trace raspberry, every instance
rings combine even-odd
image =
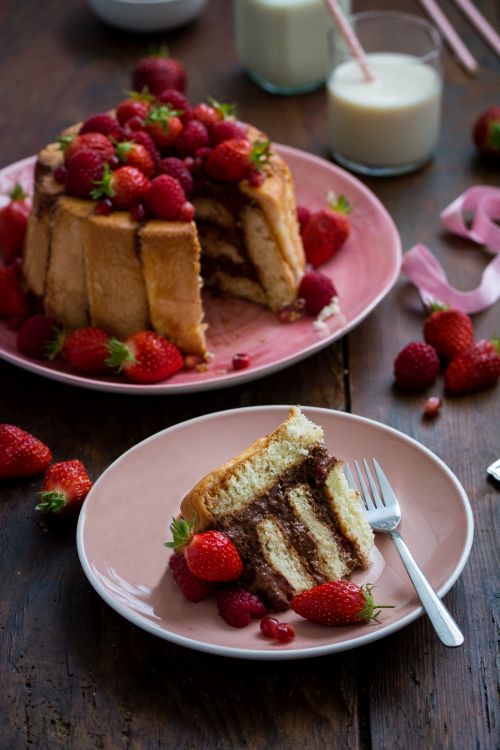
[[[160,161],[158,170],[160,174],[165,174],[175,178],[180,184],[183,189],[186,196],[188,198],[192,195],[194,188],[194,182],[190,172],[183,161],[175,157],[167,157]]]
[[[176,141],[175,145],[178,151],[183,155],[192,155],[196,153],[199,148],[203,148],[209,146],[209,134],[206,126],[201,122],[197,120],[188,121]]]
[[[75,197],[84,198],[88,198],[91,192],[95,187],[95,182],[101,180],[103,175],[104,167],[106,160],[103,154],[89,150],[77,151],[68,161],[65,188],[67,194]]]
[[[214,147],[225,140],[234,139],[241,139],[247,137],[248,127],[243,123],[229,119],[219,120],[213,124],[210,130],[211,142]]]
[[[208,582],[197,578],[190,572],[183,554],[175,553],[169,558],[169,565],[175,581],[180,588],[185,597],[192,602],[198,602],[209,597],[214,591],[214,585]]]
[[[185,194],[179,182],[174,178],[168,175],[160,175],[152,180],[145,193],[144,200],[147,209],[154,217],[167,220],[173,220],[177,219],[186,200]]]
[[[37,314],[31,316],[24,321],[17,333],[17,347],[20,352],[27,356],[42,360],[50,358],[50,345],[54,343],[57,338],[59,328],[55,322],[43,314]]]
[[[297,206],[297,219],[302,230],[309,221],[311,217],[311,212],[305,207],[301,206]]]
[[[119,121],[110,115],[105,113],[90,116],[82,125],[79,132],[80,135],[91,132],[100,133],[106,135],[114,135],[120,128]]]
[[[337,296],[337,292],[333,283],[329,277],[317,271],[310,271],[305,273],[301,281],[298,292],[298,297],[305,299],[305,308],[306,314],[313,317],[318,315],[322,309],[331,303],[333,298]]]
[[[435,379],[439,371],[440,365],[438,356],[434,348],[428,344],[420,341],[414,341],[409,344],[400,351],[394,362],[394,375],[396,383],[401,387],[406,389],[417,390],[422,389],[430,385]]]
[[[186,97],[178,90],[169,88],[163,91],[158,98],[161,103],[170,104],[173,109],[185,113],[190,110],[190,106]]]
[[[223,590],[218,596],[217,603],[220,615],[228,625],[239,628],[247,626],[250,621],[250,616],[261,617],[265,616],[266,610],[260,599],[254,594],[238,586],[232,586]]]

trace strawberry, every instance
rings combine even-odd
[[[168,104],[175,110],[181,111],[183,115],[190,110],[190,105],[188,99],[178,90],[170,88],[171,89],[165,89],[158,97],[158,101],[163,104]]]
[[[45,475],[40,496],[40,502],[35,509],[42,512],[68,515],[79,511],[86,497],[92,486],[92,482],[84,466],[78,459],[55,463],[49,467]]]
[[[416,390],[422,389],[433,383],[440,369],[439,359],[435,349],[429,344],[419,341],[414,341],[409,344],[400,351],[394,362],[394,375],[397,385],[405,389]]]
[[[108,137],[100,133],[92,132],[88,132],[81,135],[73,136],[62,136],[59,140],[60,146],[64,153],[65,163],[68,164],[72,157],[81,150],[89,150],[97,152],[101,154],[108,160],[115,156],[115,147]]]
[[[185,558],[182,554],[174,553],[169,560],[169,566],[175,581],[180,588],[185,597],[190,601],[195,603],[204,600],[214,593],[214,584],[196,577],[190,572]]]
[[[476,120],[474,124],[472,136],[475,144],[480,153],[488,157],[492,157],[496,159],[500,159],[500,106],[493,106],[484,111]]]
[[[298,298],[305,299],[305,310],[307,315],[315,317],[320,313],[322,309],[330,305],[337,295],[337,292],[333,283],[329,277],[317,271],[309,271],[304,274],[298,289]]]
[[[163,337],[153,331],[141,331],[131,335],[123,343],[113,338],[109,341],[109,349],[110,355],[106,362],[109,367],[118,368],[118,372],[122,372],[126,378],[136,383],[155,383],[170,377],[183,368],[183,358],[178,348]]]
[[[170,176],[177,180],[181,186],[187,198],[188,198],[192,195],[194,188],[194,184],[193,177],[183,161],[175,157],[167,157],[162,159],[159,165],[158,170],[160,174],[165,174]]]
[[[182,188],[177,179],[168,175],[160,175],[152,180],[147,189],[144,196],[144,202],[149,213],[156,218],[168,220],[175,220],[179,218],[181,210],[186,201],[186,197]]]
[[[68,195],[81,198],[89,198],[92,191],[95,187],[95,184],[102,179],[106,157],[101,153],[87,149],[78,152],[68,161],[65,185],[65,190]]]
[[[79,372],[90,374],[103,374],[110,373],[110,369],[106,363],[109,354],[108,345],[111,337],[104,331],[96,327],[84,327],[86,328],[77,329],[65,335],[62,349],[63,355],[72,368]]]
[[[343,195],[335,201],[329,198],[329,207],[312,213],[309,220],[302,229],[301,233],[307,262],[316,267],[326,262],[338,252],[350,234],[350,227],[347,215],[351,210],[351,206]]]
[[[24,320],[17,333],[17,347],[20,352],[25,355],[33,358],[43,360],[52,358],[52,353],[60,334],[61,329],[53,320],[42,314],[35,314]]]
[[[129,209],[141,202],[145,195],[150,183],[146,176],[137,168],[130,166],[124,166],[112,172],[107,164],[104,167],[102,179],[96,182],[95,186],[90,195],[94,200],[98,200],[106,196],[110,198],[114,207],[118,209],[125,210]]]
[[[144,130],[138,130],[131,133],[129,140],[135,143],[142,145],[150,154],[152,158],[156,168],[157,168],[160,160],[160,156],[152,139]]]
[[[119,103],[116,110],[116,116],[119,124],[123,126],[134,117],[138,117],[143,120],[147,117],[151,105],[154,101],[154,98],[150,96],[133,92],[129,98]]]
[[[124,141],[116,145],[115,152],[120,161],[141,171],[146,177],[151,178],[155,172],[155,161],[147,148],[139,143],[132,141]]]
[[[222,590],[217,599],[217,604],[220,615],[228,625],[239,628],[247,626],[249,624],[251,616],[258,617],[263,617],[266,613],[266,608],[258,596],[248,591],[240,586],[230,586]]]
[[[144,121],[144,127],[146,131],[151,137],[156,147],[161,150],[164,150],[171,147],[179,136],[183,129],[183,125],[178,115],[179,113],[168,105],[160,105],[151,109],[147,117]]]
[[[180,62],[173,58],[167,57],[167,50],[163,48],[156,54],[150,55],[139,60],[133,71],[133,88],[137,91],[142,91],[146,88],[150,93],[156,96],[160,95],[164,90],[172,88],[184,92],[186,85],[186,73],[184,68]]]
[[[431,315],[425,320],[423,331],[425,341],[434,347],[440,358],[450,360],[470,347],[473,341],[474,334],[472,320],[466,313],[456,309],[444,308],[438,305],[431,305]]]
[[[226,140],[235,139],[247,139],[248,126],[243,123],[229,118],[216,121],[210,128],[210,136],[212,146],[216,146]]]
[[[183,117],[183,121],[187,122],[193,119],[200,121],[209,129],[210,129],[212,125],[224,116],[217,110],[217,108],[204,103],[200,103],[186,112]]]
[[[100,133],[106,136],[116,137],[120,131],[120,124],[116,118],[109,114],[105,113],[100,113],[87,118],[80,128],[79,135],[83,135],[89,133]]]
[[[45,470],[52,460],[52,454],[49,448],[33,435],[14,425],[8,424],[0,424],[0,479],[27,477]]]
[[[182,552],[186,560],[188,567],[192,574],[204,580],[215,582],[224,581],[231,581],[240,577],[243,571],[243,564],[236,548],[230,539],[223,533],[215,530],[211,530],[194,535],[193,529],[195,520],[194,516],[189,523],[181,517],[171,521],[170,530],[173,536],[173,541],[165,543],[167,547]]]
[[[0,317],[9,318],[14,318],[20,316],[26,316],[29,312],[29,307],[28,302],[24,294],[20,277],[20,269],[18,263],[13,263],[7,266],[0,267]]]
[[[469,350],[460,354],[451,361],[444,374],[445,386],[448,393],[453,394],[461,394],[480,390],[495,385],[500,377],[500,340],[489,341],[482,339],[474,344]]]
[[[311,213],[309,209],[303,206],[297,206],[297,219],[302,232],[303,229],[309,221],[311,217]]]
[[[175,145],[176,149],[184,156],[189,155],[195,155],[199,148],[204,148],[209,145],[210,140],[207,127],[201,122],[197,120],[192,120],[186,123],[181,133],[177,139]]]
[[[210,153],[206,162],[205,169],[208,176],[216,180],[229,181],[239,181],[249,177],[250,173],[254,170],[260,171],[269,157],[270,141],[252,143],[247,139],[229,139],[216,146]]]
[[[29,214],[31,209],[27,200],[27,196],[20,185],[17,183],[9,194],[10,201],[7,205],[0,209],[0,252],[6,264],[9,264],[22,255],[24,242]]]
[[[354,623],[367,623],[373,620],[377,622],[380,609],[393,605],[375,605],[371,592],[373,587],[368,583],[365,588],[345,579],[324,583],[295,596],[291,602],[291,608],[298,614],[312,622],[322,625],[342,625]]]

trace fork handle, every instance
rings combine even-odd
[[[443,644],[449,647],[461,646],[464,641],[464,636],[450,614],[433,589],[415,560],[398,530],[392,530],[388,532],[393,541],[424,608],[439,638]]]

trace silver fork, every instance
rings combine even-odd
[[[397,498],[388,480],[378,462],[373,458],[373,464],[380,488],[380,493],[366,459],[362,461],[370,488],[369,490],[358,461],[354,462],[368,521],[374,531],[388,534],[392,539],[425,610],[440,639],[446,646],[453,647],[460,646],[464,640],[463,634],[417,564],[397,528],[401,520],[401,512]],[[347,463],[345,469],[348,482],[353,489],[358,489],[352,473]]]

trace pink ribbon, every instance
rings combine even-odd
[[[414,245],[403,257],[402,270],[418,288],[422,300],[425,306],[432,300],[445,302],[451,306],[468,313],[477,313],[495,303],[500,297],[500,226],[495,224],[495,220],[500,220],[500,189],[488,186],[475,186],[466,191],[441,212],[440,217],[442,226],[449,231],[469,239],[483,246],[496,255],[484,271],[479,286],[475,289],[466,292],[458,290],[449,284],[443,267],[427,247],[421,244]],[[472,215],[470,226],[466,223],[467,215]]]

